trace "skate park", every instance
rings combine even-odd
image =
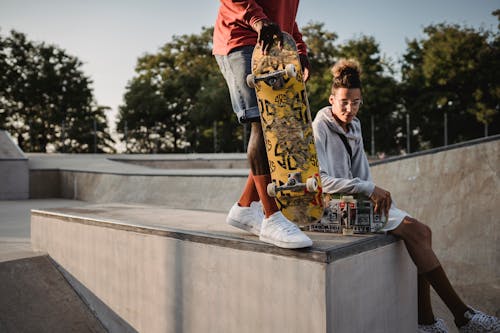
[[[70,327],[87,327],[80,331],[141,332],[271,332],[346,332],[410,332],[416,330],[416,271],[401,241],[386,235],[343,236],[325,233],[308,233],[314,241],[313,248],[302,250],[285,250],[260,242],[256,237],[225,225],[225,215],[238,196],[248,173],[245,154],[132,155],[52,154],[25,154],[2,132],[0,168],[2,177],[0,239],[0,270],[5,298],[0,306],[6,316],[0,327],[7,332],[16,324],[36,327],[35,318],[46,317],[46,331],[63,331]],[[498,218],[500,135],[371,163],[375,182],[389,189],[399,205],[432,228],[434,247],[453,284],[470,305],[497,315],[500,311],[499,282]],[[67,300],[64,313],[75,314],[66,318],[54,310],[62,298]],[[451,320],[444,306],[435,300],[436,315]]]

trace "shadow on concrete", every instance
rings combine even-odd
[[[6,333],[13,332],[98,332],[108,332],[96,318],[53,264],[47,255],[34,257],[0,263],[0,324],[0,332]]]

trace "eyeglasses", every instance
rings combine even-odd
[[[346,108],[349,104],[351,107],[352,108],[358,108],[363,104],[363,100],[362,99],[348,100],[344,99],[340,100],[336,99],[335,96],[332,95],[337,102],[341,107],[342,108]]]

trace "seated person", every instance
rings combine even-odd
[[[332,67],[333,79],[329,101],[331,105],[320,110],[314,120],[313,127],[320,168],[321,179],[324,193],[361,194],[368,196],[373,203],[375,212],[387,215],[387,223],[382,231],[390,233],[401,238],[418,270],[418,332],[449,332],[443,319],[435,319],[431,306],[430,291],[431,285],[452,313],[456,324],[460,332],[500,332],[500,320],[467,306],[456,293],[433,250],[431,242],[431,231],[429,227],[412,217],[406,212],[397,208],[392,200],[390,192],[375,185],[372,180],[368,162],[364,149],[360,121],[356,116],[362,103],[362,87],[360,77],[361,71],[359,63],[354,60],[341,59]]]

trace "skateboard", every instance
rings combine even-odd
[[[247,76],[247,84],[256,91],[262,126],[272,181],[267,187],[268,194],[275,199],[278,206],[284,215],[299,226],[307,226],[320,220],[323,214],[323,207],[322,194],[317,155],[314,143],[310,111],[300,61],[295,43],[291,35],[283,32],[283,42],[280,49],[276,39],[268,53],[264,55],[259,44],[255,47],[252,57],[252,73]]]

